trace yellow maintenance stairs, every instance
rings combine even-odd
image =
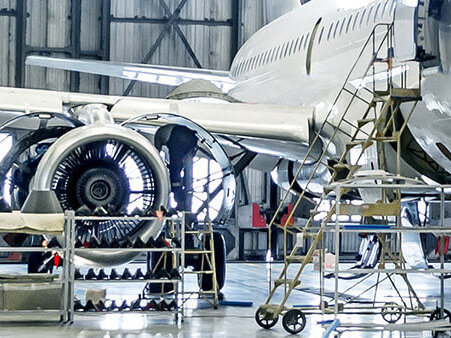
[[[286,307],[287,301],[292,291],[301,284],[300,278],[307,264],[312,261],[314,252],[321,242],[324,228],[335,213],[334,205],[319,225],[314,226],[315,217],[319,212],[318,207],[331,191],[324,191],[317,199],[306,195],[320,166],[326,166],[331,173],[330,184],[352,178],[355,172],[361,168],[360,161],[368,148],[377,147],[378,169],[387,170],[385,159],[386,145],[391,143],[397,155],[396,174],[400,174],[401,163],[400,152],[400,140],[407,123],[417,104],[421,99],[419,72],[415,88],[409,88],[408,70],[412,68],[404,64],[394,65],[392,37],[393,29],[392,25],[379,24],[375,27],[350,72],[332,107],[344,107],[339,118],[333,116],[337,113],[330,109],[321,126],[316,132],[305,157],[299,167],[290,188],[295,186],[302,169],[314,162],[314,166],[310,176],[302,191],[298,192],[293,208],[284,224],[275,224],[278,218],[292,192],[287,191],[269,225],[268,236],[272,235],[270,229],[275,226],[284,229],[284,266],[277,279],[273,281],[270,292],[264,304],[260,306],[255,315],[258,325],[266,329],[273,327],[278,321],[279,316],[283,316],[283,326],[288,333],[296,334],[304,329],[306,322],[305,314],[299,309]],[[316,205],[310,212],[310,217],[304,226],[288,225],[302,200],[306,200]],[[287,252],[287,233],[293,234],[302,239],[312,238],[305,255],[298,255],[299,247],[296,243],[291,251]],[[329,147],[346,136],[347,143],[342,155],[337,159],[330,159],[328,152]],[[409,111],[400,119],[401,114],[400,107],[402,103],[409,103]],[[355,106],[357,102],[365,107],[356,119]],[[274,297],[283,290],[283,297],[280,303],[275,303]],[[289,268],[292,266],[297,269],[293,278],[288,278]],[[319,145],[323,151],[318,155],[313,155]],[[351,162],[351,151],[357,154]],[[356,85],[355,78],[360,79]],[[380,89],[383,81],[384,88]],[[317,310],[322,310],[320,305]]]

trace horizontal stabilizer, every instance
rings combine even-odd
[[[37,66],[78,72],[94,74],[144,82],[161,84],[171,86],[178,86],[192,80],[203,79],[211,82],[226,93],[234,86],[234,81],[230,79],[228,71],[222,71],[179,67],[126,63],[92,60],[70,59],[35,56],[28,56],[26,60],[27,65]]]

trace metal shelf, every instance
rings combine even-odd
[[[180,283],[183,281],[180,279],[130,279],[132,280],[126,279],[115,280],[107,279],[90,280],[80,279],[75,279],[74,282],[92,283],[96,282],[98,283],[102,282],[111,283],[117,282],[116,283],[122,282],[135,283],[139,283],[143,282],[148,283]]]
[[[0,252],[7,252],[5,253],[12,252],[43,252],[45,253],[55,251],[59,253],[64,253],[67,249],[57,248],[53,248],[33,247],[0,247]]]
[[[76,248],[74,249],[75,253],[80,252],[101,251],[114,253],[119,251],[122,252],[137,252],[135,253],[144,252],[180,252],[183,250],[180,248]]]

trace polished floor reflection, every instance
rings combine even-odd
[[[172,315],[168,313],[153,313],[146,315],[139,313],[118,313],[99,315],[82,313],[76,315],[75,323],[71,325],[63,325],[43,321],[43,317],[35,318],[41,322],[22,323],[0,322],[0,337],[160,337],[238,337],[242,338],[259,337],[282,337],[289,336],[279,322],[272,330],[264,330],[255,325],[254,316],[256,308],[264,301],[268,291],[267,272],[267,264],[241,263],[228,264],[227,281],[223,291],[227,301],[251,301],[255,304],[252,308],[244,307],[220,306],[219,310],[213,310],[205,302],[192,299],[185,304],[185,319],[183,323],[174,324]],[[81,282],[76,285],[76,296],[83,300],[86,288],[107,288],[107,298],[119,301],[134,299],[141,291],[144,283],[108,284],[102,282],[91,284]],[[315,305],[319,303],[319,274],[313,271],[313,266],[308,266],[299,291],[295,291],[289,301],[289,305]],[[411,274],[409,279],[422,302],[428,307],[434,308],[439,299],[440,283],[438,279],[426,274]],[[375,283],[377,274],[364,280],[354,288],[348,290],[342,300],[353,298],[361,304],[373,300]],[[408,297],[408,290],[399,275],[395,280],[396,289],[386,280],[378,286],[378,294],[382,302],[400,302],[398,292],[404,297]],[[431,337],[431,331],[382,332],[378,331],[371,332],[355,330],[342,332],[341,337]],[[321,337],[325,330],[316,321],[332,318],[332,316],[308,315],[306,328],[298,337]],[[340,315],[341,321],[345,323],[371,323],[386,324],[380,315],[353,315]],[[25,271],[25,266],[7,264],[0,267],[1,273]],[[445,285],[446,307],[451,309],[451,280],[446,280]],[[333,292],[334,280],[327,280],[325,286],[328,296]],[[345,290],[357,281],[340,281],[340,290]],[[193,278],[187,282],[186,289],[195,289],[196,282]],[[425,321],[429,319],[409,316],[407,322]],[[282,265],[274,263],[272,273],[274,278]],[[130,269],[132,273],[136,268],[145,266],[138,264],[132,264]]]

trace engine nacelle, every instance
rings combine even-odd
[[[323,186],[328,184],[331,176],[326,166],[320,165],[317,171],[312,175],[316,166],[316,162],[312,162],[304,165],[294,185],[291,190],[295,193],[299,193],[307,187],[307,183],[311,178],[313,182],[309,184],[309,193],[320,194],[323,192]],[[280,187],[285,190],[289,190],[291,183],[300,167],[301,164],[297,162],[282,160],[271,173],[271,176],[274,182]]]

